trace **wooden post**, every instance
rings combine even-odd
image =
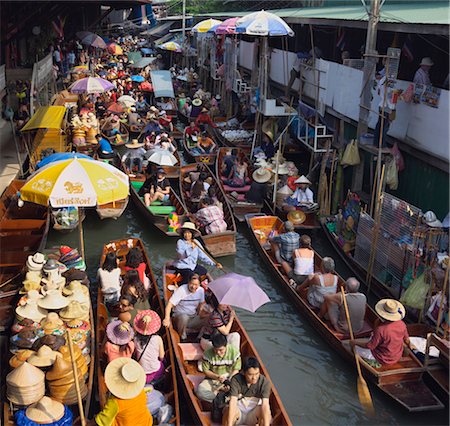
[[[441,320],[443,308],[444,301],[447,290],[449,274],[449,269],[450,265],[447,265],[446,271],[445,274],[444,281],[440,303],[437,321],[436,328],[436,333],[438,333],[439,328]]]

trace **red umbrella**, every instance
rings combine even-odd
[[[124,110],[122,105],[118,103],[113,103],[109,105],[107,110],[113,113],[122,113]]]
[[[153,87],[151,83],[147,81],[144,81],[139,85],[139,89],[143,91],[151,92],[153,91]]]

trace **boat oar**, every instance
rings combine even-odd
[[[220,265],[219,269],[221,269],[226,272],[226,271],[221,264],[214,259],[201,245],[194,240],[193,239],[194,244],[217,266]]]
[[[368,387],[367,383],[363,377],[360,364],[359,356],[356,351],[355,347],[353,345],[353,351],[355,359],[358,374],[357,387],[358,394],[359,400],[367,415],[374,416],[375,413],[371,396]],[[347,302],[345,296],[345,292],[343,287],[341,287],[341,292],[343,299],[344,308],[350,336],[352,344],[354,342],[354,338]]]

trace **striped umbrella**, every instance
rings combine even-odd
[[[182,51],[181,46],[177,43],[173,41],[169,41],[169,42],[164,43],[157,47],[161,48],[160,49],[177,52],[181,52]]]
[[[93,33],[90,33],[81,39],[81,43],[84,44],[94,47],[102,49],[106,49],[106,44],[103,39],[99,36]]]
[[[238,19],[235,25],[236,29],[236,33],[241,33],[249,35],[262,36],[294,36],[294,32],[283,19],[272,13],[261,10],[261,11],[248,14]]]
[[[106,92],[115,88],[113,84],[106,80],[98,77],[89,77],[78,80],[74,83],[69,88],[71,92],[79,94],[84,93],[88,94],[95,93],[101,93]]]
[[[215,28],[214,32],[219,35],[228,34],[236,34],[236,23],[239,18],[238,17],[234,17],[226,20],[220,24]]]
[[[198,23],[192,28],[191,32],[205,33],[207,32],[214,26],[222,23],[222,21],[210,18],[202,21]]]

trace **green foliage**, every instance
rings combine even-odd
[[[229,11],[242,10],[242,5],[238,2],[230,2],[226,4],[222,1],[214,0],[186,0],[186,14],[194,15],[194,16],[203,14],[208,13],[215,13]],[[169,15],[176,15],[182,13],[182,1],[178,0],[170,0],[168,8],[169,12]]]

